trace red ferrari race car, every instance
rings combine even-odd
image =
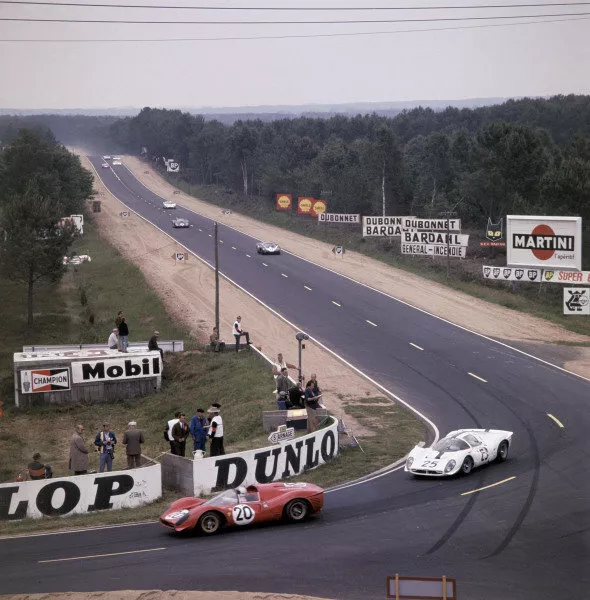
[[[304,521],[308,516],[321,510],[323,505],[324,493],[323,489],[315,485],[307,483],[276,483],[252,485],[224,491],[207,500],[193,497],[182,498],[172,503],[160,517],[160,523],[167,528],[178,532],[192,530],[208,535],[216,534],[223,526],[241,526],[285,519],[292,522]]]

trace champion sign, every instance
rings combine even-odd
[[[155,353],[153,356],[140,358],[116,359],[111,359],[95,361],[72,362],[72,379],[74,383],[84,383],[96,381],[105,381],[127,379],[133,379],[158,376],[161,372],[160,361],[160,355]]]
[[[54,369],[24,370],[20,371],[21,383],[21,388],[23,393],[38,393],[56,391],[64,391],[70,389],[70,374],[68,368],[58,368]]]
[[[581,217],[545,217],[507,216],[507,263],[511,266],[542,266],[548,268],[566,268],[581,270],[582,244]]]

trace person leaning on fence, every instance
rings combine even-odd
[[[128,468],[136,468],[141,466],[141,444],[145,442],[143,431],[136,428],[137,423],[134,421],[128,422],[129,429],[124,433],[123,444],[126,445],[126,449]]]
[[[317,416],[316,409],[320,407],[319,404],[319,396],[314,395],[313,388],[313,383],[311,380],[306,383],[305,398],[305,405],[307,413],[308,427],[308,432],[316,431],[317,427]]]

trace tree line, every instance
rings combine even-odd
[[[29,326],[33,325],[34,286],[40,279],[58,282],[65,270],[63,259],[77,235],[77,230],[72,223],[60,223],[60,219],[71,214],[83,213],[85,201],[92,196],[93,179],[91,173],[82,167],[79,158],[57,143],[52,133],[47,130],[31,130],[23,129],[11,138],[10,145],[0,152],[0,275],[6,279],[22,283],[27,289],[27,321]]]

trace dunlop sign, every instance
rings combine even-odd
[[[582,267],[582,217],[552,217],[514,216],[508,215],[507,220],[507,265],[512,266],[534,266],[549,269],[574,269],[580,271]]]
[[[160,355],[154,353],[154,356],[121,359],[117,358],[94,361],[72,362],[72,379],[74,383],[82,383],[142,378],[158,376],[161,372],[160,363]]]
[[[362,216],[362,225],[363,237],[385,237],[400,236],[405,229],[403,223],[405,219],[413,219],[416,217],[407,217],[401,216],[397,217],[387,216]]]

